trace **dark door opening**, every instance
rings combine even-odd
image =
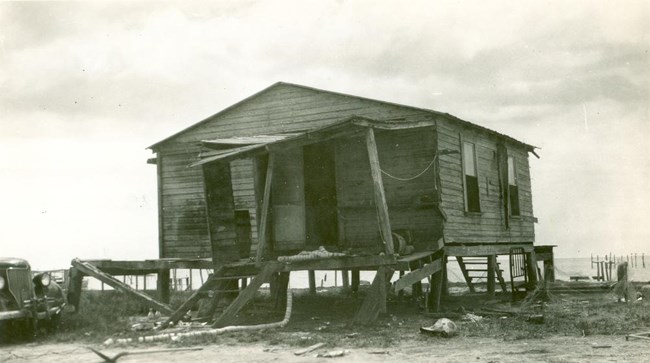
[[[240,259],[246,259],[250,257],[251,237],[251,225],[250,214],[248,210],[235,210],[236,239],[238,248],[239,256]]]
[[[304,156],[304,174],[306,218],[306,247],[314,249],[319,246],[336,246],[338,242],[338,225],[335,166],[334,144],[330,142],[305,146],[303,150]]]

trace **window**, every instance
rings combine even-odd
[[[475,149],[475,145],[468,142],[463,142],[463,162],[465,194],[465,208],[467,212],[480,212],[479,189],[476,160]]]
[[[511,215],[516,216],[520,215],[519,201],[518,194],[518,180],[516,170],[516,164],[514,159],[511,155],[508,158],[508,189],[509,203],[510,211]]]

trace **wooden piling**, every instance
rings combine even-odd
[[[496,261],[496,255],[490,255],[487,259],[487,289],[488,295],[494,296],[495,292],[495,283]],[[442,283],[441,279],[439,282],[438,279],[442,276],[437,276],[441,274],[436,274],[437,279],[437,283],[441,284]]]
[[[645,268],[645,266],[644,253],[642,253],[642,267]]]
[[[351,273],[351,288],[352,292],[358,292],[360,283],[360,271],[358,270],[352,270]]]
[[[165,303],[169,303],[170,299],[170,282],[169,284],[170,277],[170,273],[169,269],[162,269],[158,271],[157,288],[159,296],[161,301]]]
[[[309,290],[310,294],[316,294],[316,288],[315,271],[313,270],[308,270]]]
[[[347,289],[348,288],[350,287],[349,274],[349,270],[343,270],[341,271],[342,275],[342,286]]]

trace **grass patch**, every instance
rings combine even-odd
[[[364,298],[363,288],[356,296],[343,289],[329,289],[314,296],[303,290],[295,290],[293,312],[288,327],[272,331],[254,331],[188,338],[179,343],[167,343],[173,345],[196,345],[217,344],[230,345],[260,343],[270,345],[283,345],[299,348],[322,342],[327,346],[343,348],[366,347],[388,348],[402,342],[421,342],[428,345],[434,338],[419,334],[419,327],[433,324],[436,318],[426,316],[416,302],[391,296],[388,305],[389,314],[380,316],[376,322],[368,326],[355,325],[352,321]],[[487,306],[498,309],[512,309],[508,296],[490,300],[485,296],[454,296],[445,301],[443,306],[459,327],[459,337],[481,337],[502,339],[506,341],[543,338],[553,336],[621,335],[650,327],[650,313],[647,303],[618,303],[613,295],[606,293],[584,295],[565,295],[555,296],[533,312],[544,315],[543,325],[527,322],[528,314],[513,315],[503,318],[497,314],[484,315],[483,319],[476,323],[463,321],[458,317],[470,311],[481,316],[481,309]],[[148,309],[136,300],[116,291],[85,291],[82,295],[80,313],[65,313],[58,333],[48,336],[45,340],[99,343],[109,337],[124,338],[152,334],[152,332],[136,333],[130,331],[130,316],[146,316]],[[276,306],[267,291],[262,291],[240,312],[233,325],[250,325],[280,321],[284,314],[284,306]],[[176,292],[171,295],[172,306],[177,307],[189,296],[190,292]]]

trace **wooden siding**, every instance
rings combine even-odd
[[[447,220],[444,225],[445,243],[514,243],[534,241],[534,226],[528,154],[521,146],[506,144],[508,155],[515,157],[519,182],[520,216],[510,217],[510,229],[505,228],[503,201],[501,197],[497,160],[497,137],[478,130],[468,128],[448,120],[440,119],[437,124],[439,149],[462,150],[461,139],[475,144],[479,186],[481,214],[465,213],[462,166],[461,161],[462,154],[444,155],[440,157],[440,174],[442,190],[442,206],[447,215]]]
[[[368,248],[383,252],[373,194],[373,187],[364,138],[356,138],[338,141],[336,151],[336,167],[338,205],[340,216],[340,227],[345,240],[345,246],[353,249]],[[411,233],[417,250],[429,249],[442,235],[441,218],[435,207],[436,203],[434,172],[435,168],[431,167],[419,177],[407,181],[395,179],[382,173],[390,217],[392,230],[408,229]],[[397,178],[408,179],[414,177],[426,169],[433,160],[436,148],[436,140],[433,128],[385,132],[377,131],[376,136],[381,169]]]
[[[200,149],[199,141],[214,138],[301,131],[317,128],[340,121],[352,115],[381,119],[405,118],[417,120],[431,118],[428,112],[370,101],[347,96],[325,93],[289,85],[280,85],[219,115],[214,119],[158,145],[156,150],[162,157],[162,185],[163,225],[162,244],[164,257],[210,257],[211,253],[201,168],[186,168],[189,164],[197,160]],[[255,197],[253,184],[247,161],[233,163],[231,171],[233,176],[233,190],[236,209],[248,209],[251,215],[252,243],[251,252],[257,249],[257,217],[253,203]]]
[[[188,162],[191,158],[195,158],[199,150],[198,146],[191,147],[187,146],[184,153],[164,154],[161,165],[161,199],[162,209],[163,257],[183,257],[187,258],[202,257],[211,257],[210,240],[207,225],[205,199],[202,168],[187,168]]]
[[[459,149],[458,133],[462,130],[461,124],[430,112],[287,85],[279,85],[222,113],[210,120],[155,146],[160,159],[161,257],[211,257],[211,249],[203,175],[200,167],[188,168],[198,157],[200,140],[227,137],[302,131],[322,127],[355,115],[377,119],[400,119],[415,121],[436,119],[443,127],[436,137],[419,131],[398,131],[400,137],[386,136],[386,132],[376,132],[382,169],[397,176],[412,176],[422,170],[432,158],[437,142],[440,148]],[[532,241],[534,237],[527,154],[521,149],[509,146],[509,153],[517,159],[521,211],[522,217],[512,220],[510,232],[498,230],[502,220],[497,172],[491,168],[495,162],[496,136],[482,135],[476,143],[483,214],[479,217],[466,217],[463,208],[462,174],[459,154],[440,157],[440,177],[442,185],[442,204],[449,218],[444,231],[447,241],[489,242]],[[335,152],[338,210],[339,246],[381,249],[365,142],[361,138],[336,140]],[[434,193],[433,170],[413,181],[403,182],[384,176],[384,180],[393,230],[408,229],[412,231],[420,249],[426,248],[426,242],[442,235],[441,217],[431,205],[429,195]],[[257,201],[262,197],[255,193],[255,165],[250,159],[231,162],[233,203],[235,210],[248,210],[251,217],[252,254],[257,250]],[[297,247],[288,243],[287,248]]]

